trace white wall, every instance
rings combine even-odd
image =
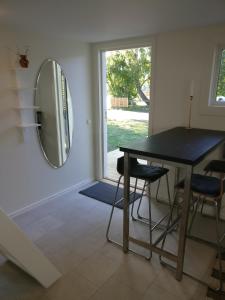
[[[222,113],[218,114],[216,110],[208,108],[209,92],[214,52],[217,45],[225,44],[225,25],[220,25],[216,26],[210,26],[202,28],[196,28],[189,30],[159,34],[155,36],[155,42],[154,73],[154,98],[152,99],[154,102],[152,115],[153,119],[153,134],[176,126],[188,126],[188,110],[191,80],[194,80],[194,93],[191,118],[191,127],[221,130],[225,130],[225,110],[221,109]],[[221,155],[222,147],[215,151],[204,161],[200,165],[195,168],[199,171],[203,169],[205,164],[211,159],[216,158]],[[173,175],[173,170],[170,174],[171,186],[171,190],[174,182]],[[166,197],[165,191],[161,190],[161,196]],[[223,218],[225,218],[225,208],[223,208],[222,213]]]
[[[220,25],[201,28],[197,28],[184,31],[161,34],[156,36],[156,54],[155,59],[154,98],[153,125],[154,133],[175,126],[187,126],[188,107],[187,103],[189,99],[190,85],[191,80],[194,80],[194,94],[191,126],[195,127],[212,129],[225,130],[225,114],[221,116],[210,114],[206,115],[208,101],[214,50],[217,45],[225,44],[225,25]]]
[[[96,75],[100,64],[98,61],[98,51],[109,49],[117,49],[123,47],[128,48],[134,46],[139,47],[146,43],[152,45],[153,52],[152,93],[151,92],[153,104],[150,111],[150,125],[152,133],[156,133],[177,126],[188,126],[188,105],[190,93],[190,85],[192,80],[194,80],[194,94],[192,110],[191,126],[194,127],[221,130],[225,130],[225,109],[220,115],[216,112],[207,109],[208,104],[209,92],[214,51],[215,47],[221,44],[225,44],[225,24],[221,25],[204,27],[174,32],[163,33],[147,37],[124,40],[120,40],[95,44],[93,47],[94,69],[93,68],[94,89],[96,101],[96,150],[96,161],[101,162],[101,151],[102,139],[101,132],[97,129],[101,129],[101,112],[99,108],[101,95],[100,84]],[[174,181],[174,173],[172,168],[170,175],[171,190],[173,189]],[[162,188],[160,191],[160,197],[166,199],[167,195]],[[219,155],[222,149],[211,154],[210,159]],[[97,176],[101,177],[101,170],[96,168],[96,172]],[[202,168],[208,161],[204,161],[198,168]],[[225,210],[222,214],[225,215]]]
[[[86,121],[92,119],[90,76],[90,63],[89,48],[88,44],[73,41],[63,40],[51,40],[47,38],[17,33],[16,34],[2,28],[1,33],[0,62],[0,99],[1,103],[0,108],[0,207],[8,213],[12,213],[63,190],[79,183],[93,178],[93,151],[92,130],[91,125],[87,125]],[[64,166],[58,169],[54,169],[49,166],[41,151],[35,129],[27,129],[27,139],[25,143],[21,141],[20,130],[15,127],[16,123],[19,119],[18,113],[10,108],[16,104],[20,95],[24,105],[33,105],[33,90],[38,70],[42,62],[47,58],[54,58],[60,63],[68,80],[72,97],[74,114],[74,129],[72,150],[69,158]],[[22,49],[26,45],[30,45],[30,52],[28,56],[31,64],[27,70],[18,70],[16,73],[12,68],[12,64],[16,57],[15,53],[18,45]],[[22,90],[21,89],[19,97],[15,91],[11,88],[20,85],[28,87],[28,89]],[[29,117],[33,120],[33,114]]]

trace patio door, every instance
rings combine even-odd
[[[103,101],[102,105],[103,135],[103,176],[108,179],[117,181],[119,176],[116,169],[117,158],[123,155],[119,150],[119,145],[140,139],[149,135],[150,92],[151,78],[151,47],[141,47],[137,48],[121,49],[106,51],[102,52],[102,95]]]

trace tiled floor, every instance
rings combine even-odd
[[[44,289],[34,280],[0,256],[0,300],[7,300],[112,300],[147,300],[202,299],[206,299],[206,288],[184,275],[182,282],[176,281],[172,272],[161,266],[155,254],[150,262],[133,254],[123,254],[122,250],[107,242],[105,238],[105,232],[110,210],[110,206],[79,194],[76,191],[15,218],[15,221],[56,266],[63,274],[62,278],[49,289]],[[190,241],[187,246],[187,258],[184,266],[203,278],[209,269],[212,258],[215,254],[213,250]],[[117,209],[112,226],[112,234],[115,239],[121,239],[121,221],[122,211]],[[146,228],[132,223],[131,228],[132,234],[145,236]],[[168,247],[172,249],[176,240],[175,233],[168,241]],[[155,208],[155,215],[160,214],[162,209]]]

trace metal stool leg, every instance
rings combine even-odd
[[[168,174],[166,174],[166,181],[167,191],[169,203],[170,209],[170,211],[172,206],[171,201],[170,192],[169,185]],[[139,219],[147,219],[143,217],[142,217],[139,212],[142,200],[143,199],[140,199],[139,204],[137,210],[137,215]],[[162,179],[160,177],[159,181]],[[158,184],[159,187],[159,182]]]
[[[151,246],[152,244],[152,221],[151,204],[151,190],[150,183],[147,183],[145,180],[144,184],[141,197],[139,203],[139,205],[138,210],[140,207],[140,205],[142,201],[142,199],[146,186],[148,187],[148,206],[149,220],[147,226],[148,224],[149,230],[149,242]],[[146,257],[146,259],[150,260],[152,257],[152,251],[150,248],[150,253],[149,257]],[[137,221],[143,222],[145,221],[141,221],[139,220]],[[136,220],[138,219],[133,218]]]
[[[132,206],[131,211],[131,216],[133,220],[136,220],[134,217],[133,213],[134,209],[134,205],[136,193],[138,179],[136,178],[135,182],[134,195]]]
[[[156,199],[155,197],[156,201],[160,201],[158,199],[158,195],[161,181],[161,177],[158,182],[156,193]]]
[[[192,217],[190,223],[188,230],[188,235],[190,235],[193,224],[197,213],[201,198],[200,195],[199,195],[196,203]],[[204,201],[204,200],[205,199],[201,200]]]
[[[141,197],[140,198],[137,210],[137,214],[138,218],[142,219],[142,216],[140,216],[139,212],[143,197],[145,190],[146,185],[146,181],[144,181],[144,185],[142,191]]]
[[[219,279],[220,283],[219,287],[219,291],[222,291],[223,289],[222,272],[222,266],[221,249],[220,239],[219,226],[219,210],[217,202],[215,202],[215,206],[216,222],[216,230],[217,240],[217,244],[219,264],[219,271],[220,277]]]
[[[201,212],[200,210],[202,216],[203,214],[204,202],[204,198],[202,199]]]
[[[109,220],[106,233],[106,238],[109,242],[110,241],[109,236],[109,231],[111,223],[114,210],[116,202],[119,189],[120,182],[123,176],[120,176],[118,182],[115,196],[112,206],[112,207]]]
[[[205,200],[204,202],[205,197],[203,197],[202,201],[201,210],[200,211],[202,216],[205,216],[203,212],[203,211],[205,204]],[[204,174],[204,175],[211,176],[213,175],[213,172],[206,171]]]
[[[161,249],[163,249],[165,244],[166,238],[169,231],[169,227],[172,221],[174,208],[175,208],[176,203],[177,189],[174,194],[174,198],[173,203],[171,208],[170,213],[167,224],[165,234],[163,240],[162,239]],[[161,263],[161,255],[159,255],[159,259]]]
[[[222,199],[220,199],[222,198],[218,199],[217,203],[219,204],[217,204],[218,210],[218,216],[220,221],[220,219],[221,205],[221,203]]]
[[[158,199],[158,195],[161,182],[161,178],[160,178],[157,185],[156,195],[155,199],[157,200],[155,201],[160,201]],[[163,169],[164,165],[164,164],[162,164],[161,166]]]
[[[149,242],[151,246],[152,244],[152,221],[151,206],[151,187],[149,182],[148,187],[148,200],[149,216]],[[153,258],[152,257],[152,251],[150,248],[150,255],[149,259]]]
[[[170,194],[169,183],[168,174],[166,174],[166,180],[167,190],[169,203],[170,209],[171,211],[171,207],[172,207]]]

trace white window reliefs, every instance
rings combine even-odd
[[[212,74],[211,85],[210,89],[209,102],[209,106],[214,106],[221,107],[221,106],[225,107],[225,44],[224,46],[220,46],[216,48],[214,55],[213,69]]]

